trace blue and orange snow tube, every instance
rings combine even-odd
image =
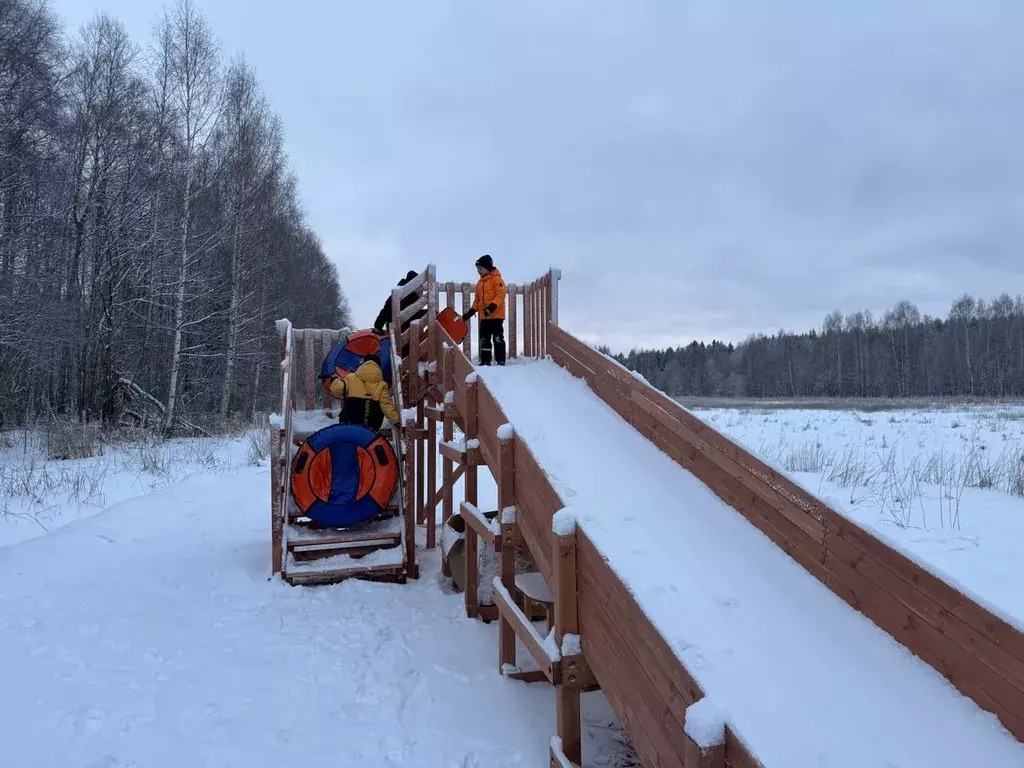
[[[324,388],[329,392],[331,383],[338,377],[344,377],[354,372],[362,364],[364,355],[375,354],[379,355],[384,381],[390,385],[392,378],[391,344],[389,336],[380,336],[372,330],[360,330],[351,334],[332,348],[323,361],[320,375]]]
[[[291,476],[291,493],[300,512],[316,522],[330,527],[347,527],[369,520],[386,509],[396,490],[398,479],[398,466],[393,448],[385,438],[373,430],[361,425],[337,424],[320,430],[309,437],[302,445],[293,460]]]

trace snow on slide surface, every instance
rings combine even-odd
[[[581,381],[549,361],[482,369],[481,374],[520,436],[524,438],[585,531],[627,585],[659,631],[766,768],[934,768],[971,765],[1024,766],[1024,748],[993,717],[954,689],[944,678],[827,590],[758,530],[624,422]]]

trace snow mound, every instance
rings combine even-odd
[[[684,731],[703,751],[724,743],[726,722],[725,714],[717,704],[709,697],[705,697],[686,708]]]

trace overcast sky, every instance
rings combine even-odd
[[[197,0],[228,51],[245,51],[283,121],[309,219],[336,263],[358,325],[368,326],[399,276],[432,260],[442,279],[474,280],[473,260],[490,252],[508,280],[521,283],[553,265],[563,269],[561,321],[570,331],[618,349],[683,343],[693,338],[738,341],[751,332],[818,327],[828,310],[884,309],[906,297],[926,311],[944,316],[952,299],[965,291],[984,296],[1024,292],[1024,8],[1020,0],[829,0],[598,1],[594,0],[349,0]],[[137,41],[146,41],[163,4],[154,0],[55,0],[70,31],[101,9],[122,18]]]

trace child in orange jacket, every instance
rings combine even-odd
[[[491,255],[484,255],[474,263],[480,276],[476,288],[476,293],[472,307],[461,317],[466,322],[475,314],[481,314],[478,326],[479,336],[479,363],[486,366],[491,364],[493,351],[494,359],[499,366],[504,366],[506,359],[506,344],[504,334],[504,322],[506,306],[507,287],[500,272],[494,265]]]

